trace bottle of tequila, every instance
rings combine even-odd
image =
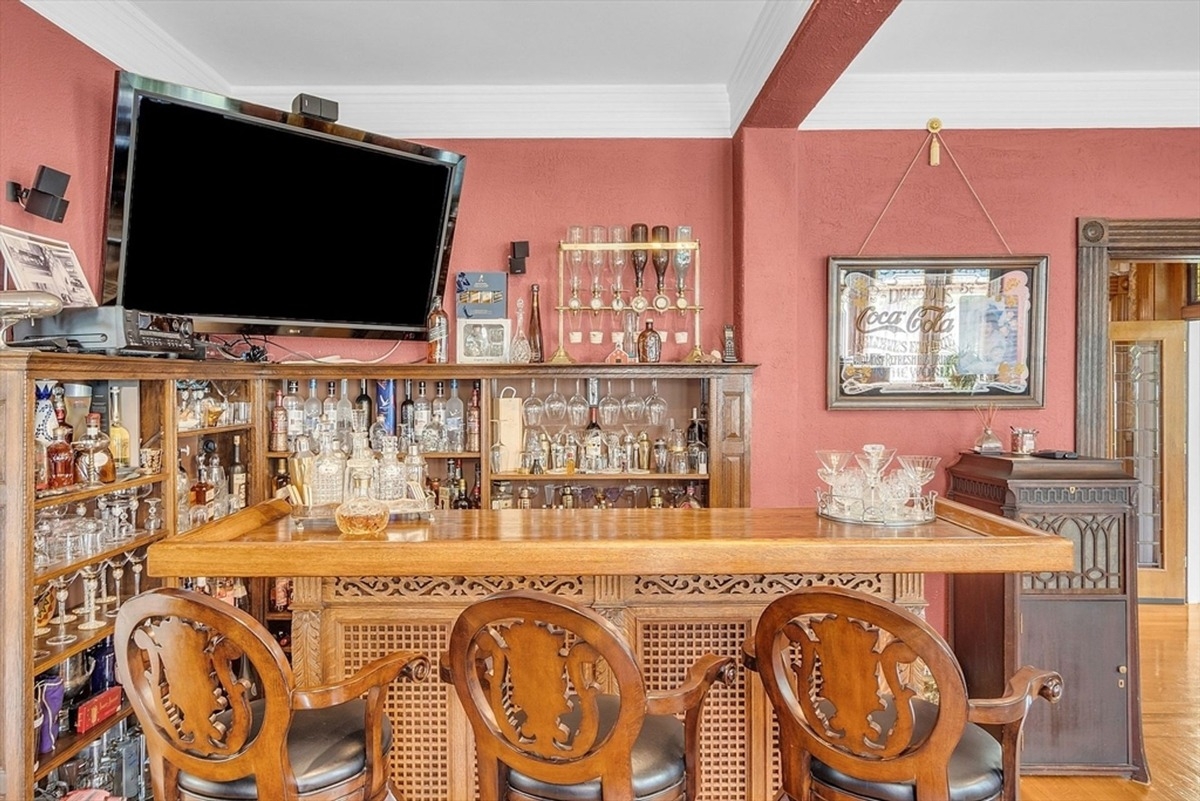
[[[120,386],[111,386],[109,390],[110,394],[109,425],[109,445],[117,469],[128,468],[131,462],[131,439],[129,431],[124,427],[121,421],[120,402]]]

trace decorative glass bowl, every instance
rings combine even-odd
[[[932,479],[940,457],[925,455],[895,455],[895,449],[879,444],[865,444],[858,453],[844,450],[820,450],[816,452],[822,464],[817,475],[828,487],[816,491],[818,515],[827,518],[847,522],[900,526],[928,522],[934,519],[935,492],[923,493],[923,487]],[[886,473],[894,458],[899,462],[899,468]]]

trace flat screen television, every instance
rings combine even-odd
[[[142,311],[191,316],[198,332],[424,340],[428,310],[445,285],[465,166],[462,155],[121,71],[117,75],[103,301]]]

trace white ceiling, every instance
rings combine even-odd
[[[338,100],[342,123],[386,134],[411,137],[662,136],[730,136],[810,6],[810,0],[23,0],[26,4],[123,68],[146,75],[284,108],[299,91]],[[950,128],[1200,127],[1200,0],[904,0],[802,124],[801,129],[911,128],[936,115]]]

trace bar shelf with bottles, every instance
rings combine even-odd
[[[595,324],[603,313],[612,314],[612,329],[608,335],[615,348],[604,361],[612,363],[638,362],[636,341],[650,315],[691,315],[691,332],[686,326],[675,332],[675,344],[684,345],[690,337],[692,345],[683,362],[700,362],[706,359],[700,345],[701,320],[699,242],[693,240],[691,225],[678,225],[672,241],[669,226],[634,224],[627,231],[623,225],[610,226],[570,226],[567,240],[558,244],[558,348],[547,360],[556,364],[574,363],[568,347],[584,343],[581,322],[590,315],[590,345],[603,344],[604,331]],[[645,270],[649,264],[654,272],[654,293],[647,298]],[[633,286],[627,285],[627,272],[632,272]],[[585,290],[585,269],[590,280]]]

